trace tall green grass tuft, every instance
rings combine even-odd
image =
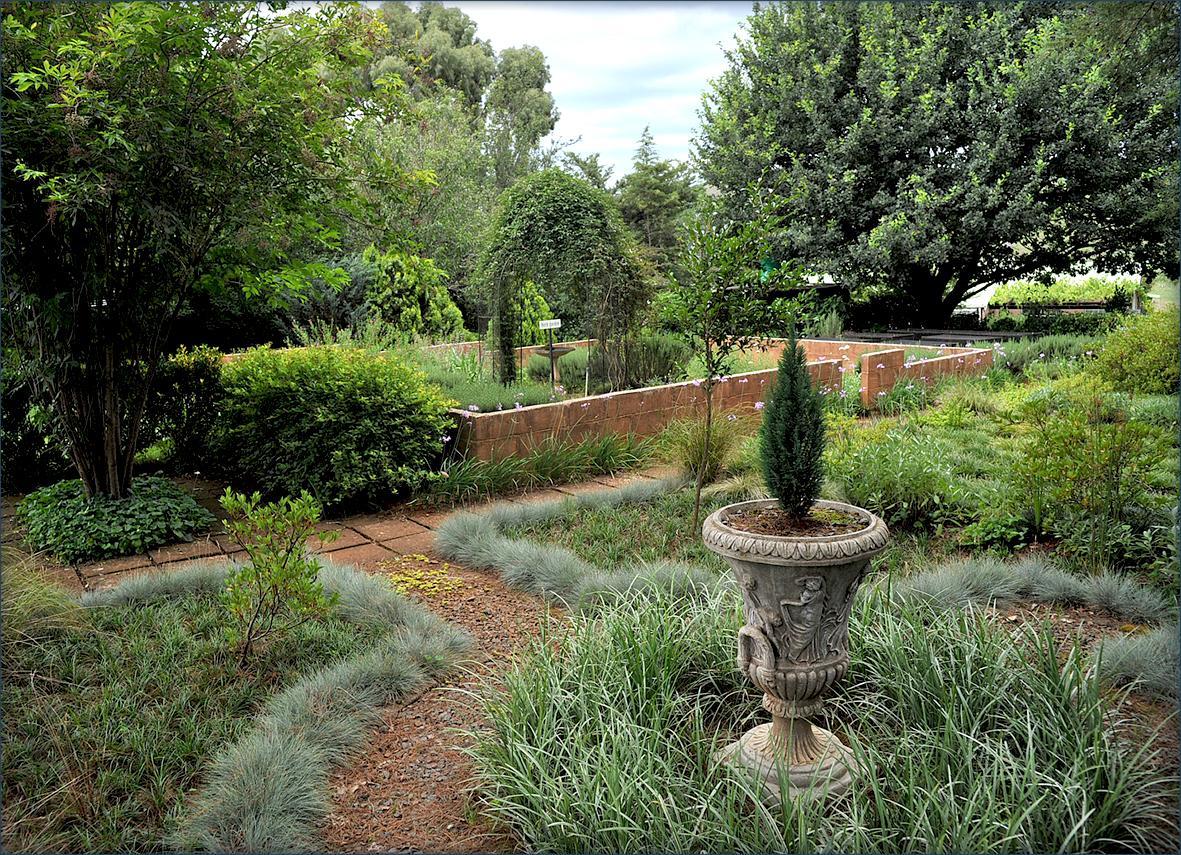
[[[740,468],[746,439],[757,427],[750,417],[732,413],[715,415],[708,441],[703,420],[689,420],[672,423],[666,430],[662,440],[668,460],[685,474],[686,479],[696,481],[699,470],[703,472],[703,484],[710,484],[727,475],[733,474]]]
[[[432,482],[425,497],[430,502],[461,502],[585,480],[598,476],[609,475],[646,465],[653,459],[653,447],[650,440],[627,435],[608,434],[578,442],[571,442],[549,438],[524,455],[491,460],[461,459],[452,462],[444,470],[444,477]]]
[[[474,734],[473,753],[488,813],[512,827],[530,851],[782,851],[905,852],[1154,850],[1174,843],[1177,823],[1167,800],[1178,783],[1117,743],[1097,681],[1082,665],[1077,649],[1061,664],[1052,637],[1032,636],[1030,646],[1014,645],[1009,634],[970,612],[887,605],[879,597],[865,600],[854,610],[852,666],[828,707],[829,726],[840,730],[865,770],[849,795],[836,801],[763,806],[748,779],[711,761],[712,752],[761,718],[756,694],[733,667],[733,640],[741,619],[733,592],[694,602],[655,591],[643,600],[628,600],[591,619],[576,618],[562,638],[543,637],[498,686],[484,689],[489,727]]]
[[[6,548],[0,554],[0,587],[3,595],[0,599],[0,624],[6,644],[30,642],[54,633],[84,625],[85,617],[76,599],[33,565],[32,561],[14,550]]]

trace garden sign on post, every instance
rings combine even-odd
[[[561,319],[549,319],[539,321],[539,329],[547,331],[548,339],[548,347],[551,371],[551,391],[554,391],[556,387],[556,365],[553,336],[553,329],[561,329]]]

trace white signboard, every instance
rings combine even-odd
[[[539,328],[542,330],[559,329],[562,325],[561,319],[549,319],[539,321]]]

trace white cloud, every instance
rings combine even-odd
[[[724,47],[730,47],[741,22],[751,12],[751,2],[684,3],[668,2],[480,2],[460,0],[455,3],[477,23],[477,34],[499,49],[527,44],[539,47],[547,56],[552,76],[551,89],[561,116],[553,136],[559,139],[582,138],[572,149],[585,154],[596,152],[615,169],[615,178],[629,171],[633,153],[644,126],[649,125],[661,157],[687,159],[690,139],[698,123],[697,110],[709,80],[725,69]]]

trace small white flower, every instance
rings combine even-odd
[[[754,404],[754,410],[760,410],[764,409],[765,404],[763,401],[759,401]]]
[[[467,409],[473,412],[478,412],[480,409],[478,405],[472,404]]]
[[[885,367],[883,363],[877,363],[876,368],[879,369],[884,369]]]

